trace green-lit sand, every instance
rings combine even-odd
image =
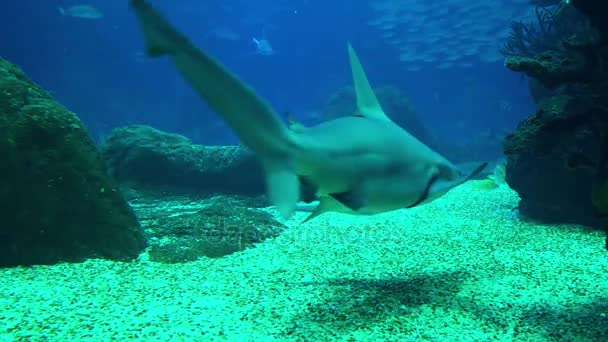
[[[517,202],[517,195],[506,187],[484,191],[471,181],[429,205],[367,218],[328,213],[304,225],[297,224],[307,213],[300,213],[288,223],[291,227],[278,237],[248,250],[219,259],[205,259],[184,264],[163,264],[147,262],[144,254],[139,262],[127,263],[93,261],[77,264],[0,270],[0,341],[123,341],[136,338],[153,341],[260,341],[273,340],[316,341],[339,340],[362,341],[400,341],[421,340],[444,341],[599,341],[608,339],[608,251],[604,250],[603,233],[583,231],[570,226],[543,226],[518,221],[513,210]]]

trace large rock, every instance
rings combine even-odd
[[[588,60],[584,52],[573,49],[570,53],[566,54],[554,51],[549,51],[541,53],[533,57],[521,56],[512,56],[506,59],[505,64],[509,69],[518,72],[525,72],[528,76],[542,81],[543,85],[550,89],[567,83],[585,81],[592,81],[597,78],[598,74],[593,73],[593,61]]]
[[[169,191],[217,194],[259,195],[264,193],[264,178],[260,167],[252,152],[240,146],[206,146],[193,144],[185,137],[160,131],[148,126],[128,126],[114,129],[105,140],[101,149],[111,174],[121,182],[130,183],[134,186],[163,189]]]
[[[520,212],[529,218],[552,222],[576,223],[606,229],[608,221],[608,82],[608,74],[604,66],[608,61],[608,47],[583,20],[578,19],[568,24],[578,29],[565,33],[558,46],[552,47],[533,56],[507,56],[505,66],[534,78],[548,91],[539,97],[537,112],[520,123],[515,132],[504,140],[504,151],[507,157],[507,182],[520,196]],[[567,19],[554,18],[556,26]]]
[[[596,133],[598,128],[593,126],[593,107],[590,102],[578,97],[562,95],[549,98],[542,102],[537,113],[527,118],[519,124],[517,130],[506,138],[504,144],[504,151],[507,157],[507,181],[510,187],[517,191],[521,199],[519,206],[520,213],[527,217],[548,222],[575,223],[594,226],[600,223],[593,204],[591,195],[596,182],[597,169],[605,144]]]
[[[0,167],[0,215],[2,219],[0,226],[0,266],[39,264],[49,264],[64,261],[77,261],[92,257],[100,257],[121,260],[127,260],[137,257],[147,244],[136,218],[114,183],[106,174],[103,162],[85,128],[77,117],[52,99],[48,94],[31,82],[19,68],[0,59],[0,153],[2,160]]]

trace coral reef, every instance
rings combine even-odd
[[[572,7],[564,2],[560,2],[557,5],[553,2],[545,2],[543,3],[536,3],[535,12],[535,20],[531,21],[517,20],[512,22],[510,35],[505,41],[500,49],[501,54],[508,56],[521,56],[532,57],[539,53],[550,50],[563,50],[562,44],[565,37],[574,37],[578,41],[592,41],[595,37],[589,33],[591,32],[588,20]]]
[[[129,183],[133,187],[161,190],[165,192],[189,193],[259,195],[264,193],[264,182],[262,172],[252,152],[240,146],[206,146],[193,144],[185,137],[160,131],[148,126],[130,126],[113,129],[102,145],[101,150],[111,174],[122,183]]]
[[[600,198],[608,194],[602,190],[608,178],[608,75],[604,66],[608,60],[608,46],[601,37],[604,33],[591,21],[577,19],[572,21],[578,11],[571,5],[564,4],[558,7],[560,14],[551,17],[555,27],[569,27],[569,30],[560,31],[559,38],[542,51],[536,51],[532,54],[517,53],[507,56],[505,65],[513,71],[521,72],[534,79],[538,107],[537,112],[520,123],[515,131],[504,140],[504,151],[507,157],[507,182],[520,196],[520,213],[529,218],[552,222],[570,222],[602,228],[606,227],[606,219],[600,214],[608,212],[603,206],[608,202]],[[539,39],[554,39],[552,33],[541,33]],[[584,1],[572,2],[575,6],[579,3],[590,4]],[[605,6],[597,3],[598,7]]]
[[[0,226],[0,266],[8,266],[38,264],[50,264],[65,261],[79,261],[87,258],[100,257],[121,260],[136,258],[146,245],[143,233],[135,216],[112,180],[108,177],[102,160],[83,125],[74,113],[68,111],[32,82],[27,77],[18,67],[0,59],[0,154],[3,158],[0,168],[0,211],[2,219]]]

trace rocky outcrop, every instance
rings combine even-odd
[[[114,129],[105,140],[101,149],[111,174],[122,183],[129,183],[137,187],[155,188],[178,193],[188,192],[214,194],[233,194],[254,196],[264,193],[264,181],[262,171],[252,152],[240,146],[206,146],[193,144],[185,137],[160,131],[148,126],[129,126]]]
[[[29,80],[19,68],[0,59],[0,153],[2,159],[0,173],[0,266],[50,264],[65,261],[76,261],[96,257],[123,260],[135,258],[145,248],[146,242],[138,221],[111,178],[107,176],[104,164],[85,128],[75,114],[67,110]]]
[[[504,145],[504,151],[507,157],[507,181],[510,187],[517,191],[521,199],[519,206],[520,213],[529,218],[550,222],[565,223],[575,223],[593,226],[597,226],[600,222],[592,203],[591,196],[599,166],[599,160],[605,151],[597,132],[598,127],[593,127],[593,106],[583,98],[563,95],[548,98],[541,103],[538,112],[522,121],[515,132],[506,138]]]
[[[138,194],[133,197],[134,207],[136,212],[140,218],[150,244],[148,255],[151,261],[170,263],[181,263],[195,260],[202,257],[208,257],[217,258],[241,251],[265,240],[276,236],[286,228],[269,213],[258,208],[262,204],[250,198],[230,196],[220,196],[208,198],[199,198],[191,196],[167,196],[161,197]]]
[[[550,19],[555,21],[561,18],[576,18],[566,26],[574,30],[561,32],[560,43],[533,56],[508,56],[505,65],[516,72],[522,72],[536,80],[546,90],[538,99],[538,111],[520,123],[515,131],[504,140],[504,151],[507,157],[507,183],[518,192],[521,199],[519,206],[521,214],[529,218],[550,222],[561,222],[576,223],[601,228],[605,228],[608,200],[608,143],[608,74],[604,66],[608,61],[608,47],[586,23],[584,18],[579,19],[574,15],[566,16],[564,11],[575,11],[570,7],[564,5],[560,16],[555,15]]]

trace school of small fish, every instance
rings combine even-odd
[[[529,0],[495,0],[491,1],[437,0],[411,0],[405,1],[383,0],[374,0],[371,5],[375,16],[368,24],[377,30],[384,41],[399,51],[399,58],[407,70],[414,71],[430,68],[440,69],[467,68],[480,63],[493,63],[502,61],[503,57],[499,51],[500,45],[510,33],[512,20],[533,20],[534,7]]]

